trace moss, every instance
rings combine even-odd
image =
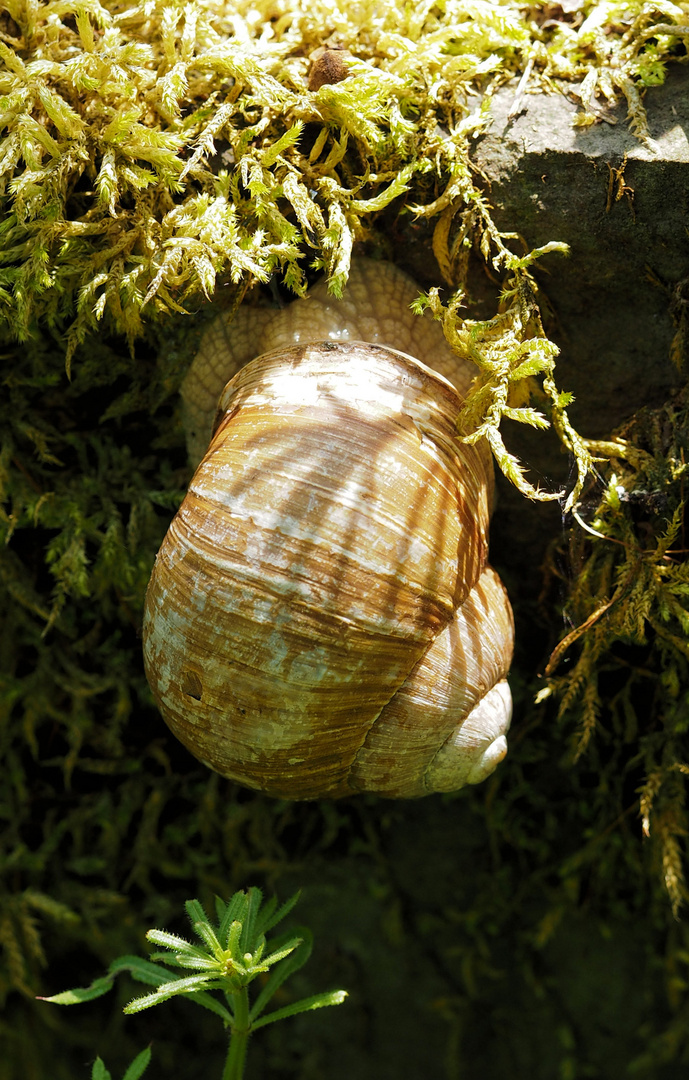
[[[301,7],[271,3],[110,5],[58,1],[36,8],[16,0],[8,6],[0,52],[5,63],[0,172],[4,196],[2,297],[8,328],[22,341],[43,324],[66,335],[68,369],[75,346],[100,323],[135,342],[147,318],[169,314],[212,293],[217,281],[266,281],[276,270],[295,293],[305,289],[304,258],[325,267],[334,293],[342,291],[354,242],[370,236],[372,218],[404,194],[406,212],[437,219],[433,248],[446,281],[459,290],[446,309],[447,333],[455,343],[462,324],[458,311],[469,246],[474,245],[495,269],[506,269],[511,333],[492,332],[481,341],[486,363],[510,368],[510,381],[526,378],[524,362],[541,351],[542,331],[524,311],[524,293],[532,291],[527,267],[537,253],[518,259],[507,251],[470,176],[469,140],[484,124],[491,93],[517,72],[523,72],[519,93],[562,80],[581,81],[582,123],[596,119],[595,93],[609,100],[620,90],[628,99],[632,127],[648,141],[639,85],[661,81],[665,61],[681,51],[683,6],[664,5],[662,25],[646,5],[593,4],[582,23],[580,10],[549,20],[547,6],[523,11],[516,3],[425,5],[420,12],[392,5],[356,9],[330,2]],[[533,498],[537,496],[505,449],[497,430],[502,416],[537,425],[541,419],[531,410],[508,411],[504,379],[488,394],[494,379],[482,379],[483,407],[472,431],[488,435],[503,471]],[[347,77],[310,92],[305,81],[309,56],[323,40],[348,46]],[[579,463],[579,481],[570,500],[575,502],[591,459],[566,420],[566,399],[554,388],[551,371],[544,383],[560,437]],[[516,352],[504,347],[516,330]]]
[[[640,806],[644,835],[654,841],[655,856],[676,915],[687,896],[683,869],[686,833],[686,734],[689,723],[689,564],[686,531],[689,428],[689,401],[686,389],[659,410],[642,410],[619,433],[622,454],[605,469],[598,484],[590,490],[578,510],[570,534],[569,564],[572,574],[565,614],[572,628],[554,649],[545,673],[551,677],[541,701],[552,693],[560,698],[559,715],[576,724],[571,747],[575,761],[593,752],[596,740],[619,749],[615,766],[621,775],[641,773]],[[614,444],[606,452],[615,455]]]

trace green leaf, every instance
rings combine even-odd
[[[524,423],[542,430],[547,429],[550,425],[548,420],[543,414],[532,408],[526,407],[521,407],[513,408],[508,406],[504,406],[502,412],[503,416],[517,422]]]
[[[133,1000],[123,1009],[124,1013],[128,1015],[136,1013],[159,1004],[177,995],[191,995],[200,990],[223,989],[223,983],[219,981],[210,981],[208,976],[202,975],[197,975],[186,978],[181,978],[164,983],[153,993]]]
[[[285,957],[273,967],[267,980],[253,1004],[250,1010],[250,1020],[255,1020],[263,1011],[269,1001],[282,984],[293,974],[303,966],[310,957],[313,945],[313,936],[310,930],[303,927],[298,929],[302,941],[289,955]]]
[[[195,954],[177,954],[173,956],[163,953],[158,953],[151,955],[154,961],[180,967],[189,970],[212,972],[217,972],[222,961],[211,956],[199,949]]]
[[[328,1006],[338,1005],[344,1002],[348,995],[347,991],[340,990],[329,992],[302,999],[295,1003],[275,1011],[263,1017],[252,1025],[252,1031],[256,1030],[269,1024],[304,1012]]]
[[[229,1028],[234,1022],[234,1016],[231,1010],[220,1002],[216,997],[205,991],[198,991],[188,995],[188,999],[212,1012],[221,1018],[225,1026]]]
[[[266,970],[271,966],[289,955],[302,944],[302,939],[297,936],[292,936],[280,947],[276,949],[264,958],[259,967],[258,964],[256,970]]]
[[[36,999],[60,1005],[69,1005],[80,1004],[100,997],[109,992],[113,985],[113,977],[105,976],[95,980],[89,987],[70,989],[49,997],[40,997]]]
[[[174,934],[156,929],[152,929],[146,932],[146,938],[154,944],[163,946],[179,954],[200,954],[199,948],[186,940]]]
[[[376,196],[366,200],[351,200],[350,209],[358,213],[376,213],[387,207],[392,201],[408,189],[410,179],[414,170],[414,166],[410,164],[400,171],[391,183]]]
[[[253,887],[249,889],[247,900],[247,909],[243,921],[242,930],[239,941],[239,945],[242,955],[248,952],[253,952],[256,945],[256,937],[255,928],[261,904],[262,896],[261,892],[257,888]]]
[[[510,382],[515,382],[540,374],[549,367],[550,358],[537,354],[532,354],[529,358],[521,363],[510,373],[509,378]]]
[[[277,901],[275,896],[263,906],[260,917],[257,922],[256,933],[261,935],[265,935],[276,925],[285,918],[298,902],[302,892],[299,890],[290,898],[286,901],[275,911]]]
[[[97,1056],[92,1068],[91,1080],[111,1080],[111,1074],[106,1068],[101,1058]]]
[[[185,908],[188,916],[196,933],[213,953],[216,958],[221,959],[223,950],[202,906],[197,900],[190,900],[185,903]]]
[[[15,50],[8,47],[4,42],[0,41],[0,57],[4,62],[9,70],[13,72],[17,75],[24,78],[27,74],[25,65]]]
[[[109,966],[109,974],[115,975],[122,971],[129,972],[135,980],[150,985],[160,985],[166,982],[171,974],[162,967],[142,958],[133,956],[123,956],[112,962]]]
[[[71,989],[49,997],[39,997],[38,1000],[43,1000],[54,1004],[67,1005],[80,1004],[100,997],[107,993],[113,987],[115,976],[122,972],[128,972],[138,981],[152,985],[160,985],[168,982],[170,973],[164,969],[155,965],[144,959],[133,956],[122,956],[111,963],[107,975],[97,979],[87,987]]]
[[[84,123],[81,118],[63,98],[44,84],[39,84],[37,88],[42,105],[48,115],[62,135],[68,138],[76,138],[81,134],[84,128]]]
[[[149,1046],[136,1056],[127,1069],[122,1080],[139,1080],[143,1074],[151,1060],[151,1050]]]
[[[227,949],[234,960],[237,960],[240,954],[240,939],[242,931],[242,921],[236,920],[231,923],[227,937]]]
[[[532,250],[526,255],[522,257],[512,256],[507,257],[505,261],[507,268],[513,270],[526,268],[543,255],[548,253],[555,252],[566,255],[570,255],[570,248],[568,244],[563,242],[552,241],[540,247]]]
[[[224,939],[223,925],[225,914],[228,906],[217,894],[214,898],[215,909],[220,938]]]
[[[115,159],[115,152],[113,148],[107,148],[103,156],[100,169],[96,178],[96,185],[100,199],[107,207],[113,217],[116,212],[116,197],[118,193],[118,186]]]

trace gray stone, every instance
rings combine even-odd
[[[536,275],[552,309],[545,329],[562,350],[557,365],[557,385],[576,394],[569,415],[584,436],[603,438],[643,405],[657,405],[666,399],[679,377],[668,356],[675,329],[670,311],[671,292],[689,273],[689,69],[672,69],[664,86],[648,89],[645,102],[653,145],[643,146],[628,128],[625,103],[606,115],[617,123],[603,121],[590,128],[573,127],[578,104],[563,95],[525,95],[518,116],[509,120],[516,89],[510,86],[493,98],[491,124],[475,146],[475,159],[486,179],[495,220],[502,230],[520,232],[531,249],[556,239],[570,244],[570,257],[550,253],[538,261]],[[562,531],[561,513],[557,505],[528,504],[507,482],[502,482],[492,531],[494,559],[510,585],[511,596],[527,610],[538,592],[542,559],[548,542]],[[531,468],[528,478],[551,490],[572,483],[571,464],[552,435],[544,437],[511,423],[503,426],[506,442]],[[610,171],[623,168],[623,179],[630,190],[609,201]],[[666,284],[665,289],[650,281],[652,275]]]
[[[504,230],[521,232],[530,248],[558,239],[570,244],[570,258],[554,254],[543,257],[539,278],[556,316],[550,332],[561,348],[558,383],[576,393],[571,417],[584,435],[601,438],[642,405],[662,402],[677,378],[668,356],[674,331],[667,292],[649,281],[649,271],[672,287],[689,274],[689,71],[680,68],[671,71],[665,85],[648,90],[645,101],[653,147],[642,146],[626,124],[626,104],[608,114],[615,124],[604,121],[589,128],[573,127],[578,104],[563,95],[525,95],[518,116],[509,120],[515,89],[507,88],[492,99],[492,123],[477,145],[474,158],[489,182],[496,223]],[[623,179],[628,190],[608,202],[611,169],[620,169],[626,157]]]

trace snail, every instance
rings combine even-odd
[[[205,438],[218,408],[210,443],[158,554],[147,592],[143,631],[146,673],[159,709],[171,730],[199,760],[226,777],[284,799],[307,799],[370,792],[389,797],[416,797],[479,782],[504,758],[512,703],[506,678],[513,650],[513,617],[504,587],[486,560],[493,479],[489,450],[456,439],[456,418],[473,372],[450,351],[438,325],[407,310],[418,289],[393,266],[361,260],[354,263],[343,301],[330,299],[322,285],[280,312],[242,308],[229,330],[224,315],[211,323],[182,389],[192,453]]]

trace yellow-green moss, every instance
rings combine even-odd
[[[575,760],[583,756],[595,740],[614,741],[628,748],[627,768],[642,768],[643,781],[639,793],[644,835],[653,839],[661,872],[676,914],[686,896],[682,849],[688,825],[685,809],[689,720],[689,570],[687,526],[689,419],[688,397],[686,389],[660,409],[640,411],[620,432],[623,456],[612,462],[602,483],[592,489],[575,515],[576,523],[570,532],[571,579],[565,613],[572,627],[553,652],[546,672],[550,682],[539,698],[558,696],[560,717],[574,718],[578,726],[571,745]],[[614,458],[613,443],[606,450]]]
[[[100,323],[135,342],[147,316],[181,311],[226,279],[240,286],[279,273],[291,290],[304,291],[304,262],[325,266],[333,291],[339,294],[346,280],[353,242],[369,237],[372,219],[396,199],[407,213],[438,219],[433,247],[446,282],[459,290],[442,314],[448,336],[457,346],[465,329],[480,370],[479,390],[466,412],[470,436],[487,435],[502,470],[528,495],[539,498],[498,435],[502,417],[540,426],[544,419],[533,410],[509,406],[507,385],[541,374],[556,430],[578,462],[579,477],[568,503],[575,503],[591,463],[588,451],[566,420],[566,401],[553,382],[554,346],[543,338],[527,267],[537,253],[519,259],[506,248],[471,177],[469,140],[486,122],[491,94],[507,80],[521,73],[519,90],[553,88],[563,80],[578,84],[584,124],[598,118],[597,93],[604,103],[625,94],[636,134],[649,138],[638,88],[663,79],[665,62],[683,48],[687,4],[599,3],[554,8],[506,2],[349,4],[345,0],[200,2],[100,3],[96,0],[54,0],[40,5],[10,0],[0,33],[2,124],[0,187],[4,195],[0,297],[11,334],[22,340],[43,323],[66,335],[68,365],[75,347]],[[505,275],[505,315],[485,331],[458,316],[468,247],[472,246]],[[309,56],[325,42],[346,49],[347,78],[308,90]]]

